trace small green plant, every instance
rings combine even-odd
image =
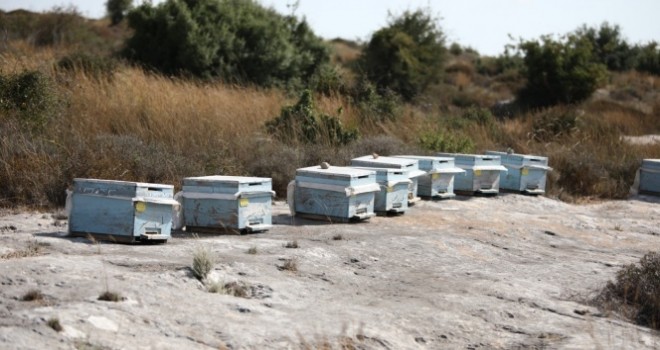
[[[48,318],[47,324],[48,326],[57,332],[61,332],[63,329],[63,327],[60,322],[58,318],[50,318],[49,320]]]
[[[25,71],[21,73],[5,76],[0,75],[0,110],[4,110],[7,114],[13,116],[23,123],[36,128],[42,128],[53,115],[54,117],[57,101],[55,85],[50,77],[38,71]]]
[[[44,296],[40,290],[35,289],[31,289],[26,293],[22,296],[21,300],[24,301],[40,301],[44,300]]]
[[[295,241],[290,241],[285,244],[284,245],[285,248],[299,248],[299,245],[297,240],[293,240]]]
[[[256,255],[258,253],[257,248],[257,247],[252,246],[254,247],[250,247],[247,251],[247,254]]]
[[[98,296],[97,300],[113,302],[117,302],[121,301],[125,299],[120,293],[107,290]]]
[[[439,131],[437,132],[427,132],[422,134],[419,138],[419,143],[422,148],[432,151],[439,152],[462,153],[469,153],[473,152],[475,148],[475,144],[469,137],[458,134],[450,134],[443,131]]]
[[[193,254],[192,272],[195,277],[196,278],[201,281],[205,279],[213,268],[214,262],[214,258],[212,252],[208,248],[204,247],[198,247]]]

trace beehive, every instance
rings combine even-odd
[[[183,207],[183,222],[188,232],[218,231],[223,230],[242,232],[259,232],[267,230],[272,227],[272,198],[275,194],[272,190],[272,180],[268,178],[228,176],[204,176],[183,178],[183,187],[181,192]]]
[[[418,160],[374,155],[366,156],[355,158],[351,160],[351,165],[361,167],[389,168],[407,170],[409,178],[412,182],[409,184],[408,205],[412,205],[419,200],[418,193],[418,178],[426,173],[426,172],[419,170],[419,164]]]
[[[660,195],[660,159],[645,159],[642,161],[642,165],[640,169],[640,173],[639,192],[645,194]]]
[[[499,193],[500,177],[500,173],[507,170],[501,164],[500,156],[492,155],[460,154],[442,153],[438,153],[437,156],[444,157],[453,157],[455,160],[455,165],[466,172],[457,174],[456,173],[454,187],[455,191],[467,194],[491,194],[495,195]]]
[[[379,215],[394,214],[402,214],[406,212],[408,208],[408,194],[410,181],[406,170],[400,169],[380,168],[356,167],[354,168],[374,171],[376,174],[376,180],[381,190],[375,193],[374,211]]]
[[[533,194],[544,194],[546,184],[547,172],[553,170],[548,165],[548,158],[539,156],[529,155],[492,151],[487,151],[486,154],[491,155],[500,156],[502,165],[508,170],[501,173],[500,184],[500,188],[503,190]]]
[[[455,197],[454,190],[454,176],[458,174],[466,172],[462,169],[455,167],[454,158],[450,157],[418,156],[409,155],[394,156],[400,158],[419,160],[419,169],[426,173],[418,178],[418,190],[417,194],[421,197],[436,198],[450,198]]]
[[[376,182],[376,175],[374,171],[344,167],[328,166],[330,167],[313,166],[296,170],[296,177],[289,189],[288,195],[292,210],[292,214],[309,218],[341,222],[367,220],[375,215],[374,209],[375,193],[380,191],[380,187]]]
[[[166,242],[171,236],[172,210],[178,203],[173,198],[173,186],[169,185],[94,179],[74,179],[74,186],[71,196],[71,210],[69,216],[69,233],[76,236],[85,236],[90,235],[100,239],[130,243],[144,241]]]

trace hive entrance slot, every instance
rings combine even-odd
[[[147,190],[150,191],[159,191],[159,192],[163,190],[159,188],[148,187]]]
[[[359,179],[367,178],[370,176],[368,175],[364,175],[356,177]]]

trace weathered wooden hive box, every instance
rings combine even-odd
[[[500,184],[500,188],[504,190],[533,194],[544,194],[546,185],[547,172],[553,170],[548,165],[548,158],[540,156],[519,154],[493,151],[487,151],[485,155],[491,155],[500,156],[502,165],[508,170],[501,173]]]
[[[129,243],[146,241],[165,242],[171,237],[172,216],[173,206],[179,205],[173,198],[173,186],[168,185],[93,179],[79,179],[74,179],[74,186],[71,196],[71,207],[69,217],[69,233],[76,236],[85,236],[90,235],[100,239]]]
[[[359,167],[354,167],[357,169],[362,169],[376,172],[376,180],[381,190],[375,193],[374,211],[378,214],[382,215],[391,214],[404,214],[408,209],[408,196],[410,180],[407,171],[402,169]]]
[[[351,160],[351,165],[361,167],[389,168],[407,170],[409,178],[412,182],[409,184],[408,205],[412,205],[419,200],[418,193],[418,178],[426,173],[423,171],[419,170],[419,164],[418,160],[383,156],[371,155],[370,156],[366,156],[355,158]]]
[[[640,173],[639,192],[647,194],[660,195],[660,159],[645,159],[642,161],[642,165],[640,169]]]
[[[183,222],[187,232],[219,231],[224,230],[242,232],[259,232],[267,230],[272,227],[272,198],[275,194],[272,190],[272,180],[268,178],[228,176],[204,176],[183,178],[183,187],[181,192],[183,207]]]
[[[466,172],[462,169],[455,167],[454,158],[450,157],[418,156],[412,155],[402,155],[394,157],[410,159],[414,159],[419,161],[419,169],[426,173],[418,178],[418,195],[422,197],[437,198],[450,198],[455,197],[454,190],[454,176],[458,174]]]
[[[330,166],[326,168],[319,166],[297,169],[294,186],[289,185],[289,201],[293,203],[292,208],[292,214],[313,219],[344,222],[365,220],[375,216],[374,208],[375,194],[381,190],[376,181],[376,175],[374,171],[344,167]]]
[[[501,165],[501,160],[499,156],[493,155],[460,154],[442,153],[438,153],[437,156],[446,157],[453,157],[455,160],[455,165],[466,172],[456,174],[454,187],[455,191],[468,194],[491,194],[495,195],[499,193],[500,179],[500,175],[502,171],[508,170]]]

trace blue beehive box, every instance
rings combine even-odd
[[[69,217],[69,233],[76,236],[85,236],[90,235],[101,239],[130,243],[144,241],[166,242],[171,236],[172,215],[173,207],[179,205],[173,198],[173,186],[169,185],[93,179],[74,179],[74,186],[71,196],[71,207]]]
[[[289,186],[288,196],[292,214],[315,219],[344,222],[365,220],[375,216],[374,207],[375,193],[380,191],[380,187],[376,182],[376,175],[374,171],[344,167],[328,166],[330,167],[313,166],[296,170],[296,178]]]
[[[197,232],[225,230],[242,232],[258,232],[267,230],[272,227],[272,198],[275,194],[272,190],[272,180],[268,178],[228,176],[204,176],[183,178],[183,187],[181,192],[183,207],[183,222],[188,232]]]
[[[350,164],[353,166],[366,167],[387,168],[407,170],[409,178],[412,182],[409,184],[408,205],[412,205],[419,200],[418,193],[418,178],[426,173],[426,172],[419,170],[419,163],[417,160],[383,156],[373,155],[365,156],[352,159]]]
[[[504,190],[519,192],[530,194],[544,194],[546,185],[547,172],[553,170],[548,165],[548,157],[492,151],[487,151],[486,154],[500,156],[502,166],[506,167],[507,171],[501,173],[500,184],[500,188]]]
[[[642,161],[642,165],[640,169],[640,173],[639,192],[642,193],[656,195],[660,195],[660,159],[645,159]]]
[[[375,193],[374,211],[378,214],[382,215],[391,214],[402,214],[406,212],[408,208],[408,196],[410,180],[409,181],[408,171],[402,169],[380,168],[358,167],[353,168],[374,171],[376,174],[376,181],[380,187],[380,191]]]
[[[394,156],[399,158],[414,159],[419,161],[419,169],[426,173],[418,178],[418,195],[422,197],[437,198],[450,198],[455,197],[454,190],[454,176],[458,174],[466,172],[462,169],[455,167],[454,158],[450,157],[418,156],[412,155],[403,155],[399,156]]]
[[[455,165],[466,172],[456,174],[454,187],[455,191],[467,194],[491,194],[495,195],[499,193],[500,179],[500,175],[502,171],[508,170],[501,165],[501,160],[499,156],[493,155],[460,154],[442,153],[438,153],[437,156],[446,157],[453,157],[455,160]]]

